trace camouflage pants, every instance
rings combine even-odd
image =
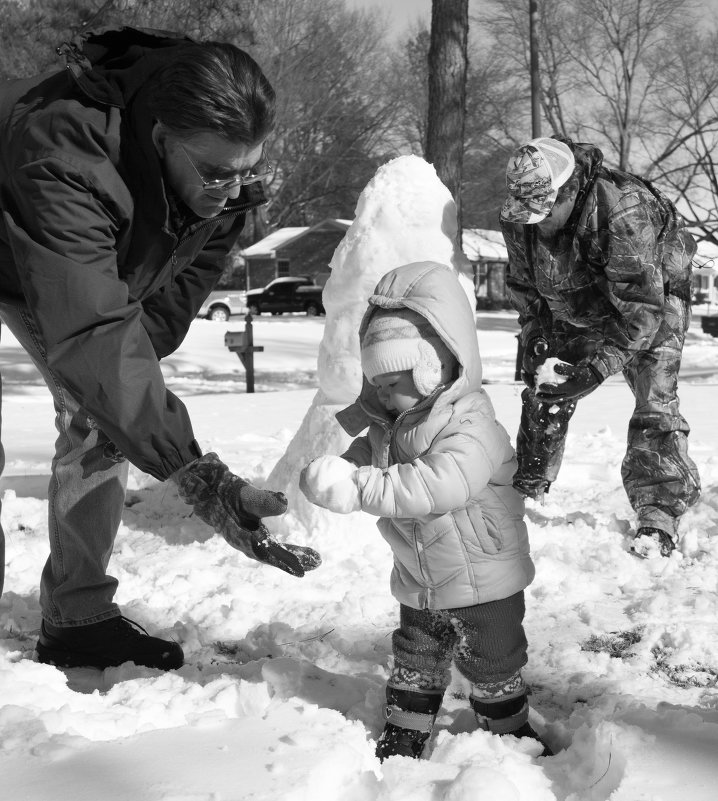
[[[635,397],[635,407],[628,426],[627,449],[622,466],[622,479],[629,500],[638,517],[638,525],[656,526],[676,535],[679,518],[687,508],[696,502],[700,494],[700,481],[697,469],[687,452],[688,424],[680,413],[677,385],[683,345],[690,317],[688,304],[670,295],[666,300],[664,319],[650,346],[637,354],[624,366],[623,375]],[[522,395],[522,415],[517,440],[517,456],[519,465],[514,482],[518,488],[535,497],[546,491],[557,476],[562,460],[569,421],[576,408],[574,401],[548,406],[537,401],[533,390],[526,388]],[[597,344],[578,329],[563,327],[553,332],[550,354],[574,363],[590,355]]]

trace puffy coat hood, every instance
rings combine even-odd
[[[424,316],[455,356],[459,364],[459,374],[456,380],[447,387],[439,387],[426,401],[417,407],[423,411],[427,405],[433,404],[433,409],[439,410],[467,394],[481,389],[482,369],[473,311],[455,272],[444,264],[428,261],[409,264],[388,272],[378,283],[360,325],[359,338],[361,343],[371,319],[377,309],[407,308]],[[357,434],[367,426],[372,419],[385,419],[388,415],[379,402],[376,388],[364,378],[358,401],[337,415],[340,424],[352,435]]]
[[[168,31],[123,27],[118,29],[108,28],[86,33],[60,45],[57,49],[58,54],[65,57],[68,69],[86,95],[97,102],[124,109],[146,80],[148,73],[153,71],[161,63],[167,63],[167,48],[175,48],[179,58],[184,45],[191,44],[193,40]]]

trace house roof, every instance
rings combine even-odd
[[[241,251],[242,256],[274,256],[277,248],[307,231],[309,227],[306,226],[302,227],[286,227],[273,232],[257,242]]]
[[[295,240],[311,232],[327,230],[335,230],[346,231],[352,223],[347,220],[328,218],[312,226],[292,227],[286,227],[277,230],[240,252],[243,257],[275,257],[277,250]]]

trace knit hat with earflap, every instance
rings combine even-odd
[[[457,360],[432,326],[422,315],[407,308],[386,309],[378,307],[371,317],[362,337],[361,348],[361,362],[363,373],[371,384],[378,375],[410,370],[417,390],[425,397],[430,395],[439,385],[448,383],[454,378]]]

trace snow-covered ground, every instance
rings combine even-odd
[[[3,439],[7,453],[2,517],[7,537],[7,591],[0,604],[0,797],[9,801],[412,801],[643,801],[713,801],[718,791],[718,429],[716,423],[718,343],[693,324],[685,351],[681,394],[683,411],[692,426],[691,452],[703,476],[703,499],[685,515],[683,549],[670,559],[640,560],[627,553],[632,517],[619,477],[632,396],[620,379],[612,379],[581,403],[572,423],[563,469],[544,506],[528,503],[527,518],[538,576],[527,592],[528,679],[533,688],[532,719],[558,754],[539,759],[535,745],[474,730],[462,680],[456,675],[425,760],[391,759],[380,766],[373,753],[398,606],[389,594],[390,552],[367,515],[328,516],[309,528],[289,512],[275,527],[276,536],[321,550],[324,564],[301,580],[248,560],[192,517],[173,489],[134,470],[110,571],[120,580],[117,599],[126,614],[161,636],[173,636],[185,648],[186,666],[169,674],[128,665],[106,671],[60,670],[31,661],[39,623],[38,582],[47,551],[46,488],[54,439],[53,412],[47,391],[5,328],[0,353],[3,382]],[[263,485],[287,450],[317,450],[300,428],[317,394],[317,355],[325,324],[320,318],[280,317],[255,320],[257,393],[246,395],[240,361],[223,344],[224,331],[242,329],[241,318],[226,325],[196,320],[182,349],[163,363],[167,384],[187,402],[202,447],[215,450],[237,473]],[[513,380],[517,327],[510,312],[477,315],[487,388],[500,420],[514,436],[519,415],[521,386]]]

